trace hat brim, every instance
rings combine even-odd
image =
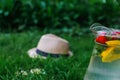
[[[34,58],[39,58],[46,59],[48,57],[42,56],[36,53],[36,49],[38,48],[33,48],[29,50],[28,49],[28,53],[29,57]],[[70,50],[68,53],[69,58],[70,57],[74,55],[73,54]]]

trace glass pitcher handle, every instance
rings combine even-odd
[[[112,29],[106,27],[98,23],[94,23],[94,24],[90,26],[90,30],[96,35],[98,31],[102,31],[106,32],[106,35],[111,35],[112,33]]]

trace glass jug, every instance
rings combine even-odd
[[[90,28],[94,34],[95,36],[95,46],[94,46],[92,54],[88,68],[84,77],[84,80],[120,80],[120,30],[108,28],[104,26],[103,26],[100,24],[93,24]]]

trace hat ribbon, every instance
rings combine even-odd
[[[60,54],[56,53],[58,54],[53,54],[42,51],[38,49],[36,49],[36,53],[42,56],[48,57],[48,56],[52,57],[57,58],[61,56],[68,57],[70,55],[68,54]]]
[[[102,61],[103,62],[110,62],[120,59],[120,41],[118,40],[113,40],[111,41],[107,41],[106,43],[108,47],[101,53]]]

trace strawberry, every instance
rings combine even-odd
[[[119,35],[120,35],[120,31],[116,31],[115,33]]]
[[[113,39],[111,40],[117,40],[120,35],[120,31],[114,31],[112,34],[111,38]]]
[[[104,36],[99,36],[96,38],[96,42],[103,44],[105,44],[106,40],[107,41],[109,40]]]
[[[117,38],[118,37],[112,36],[112,40],[116,40]]]

